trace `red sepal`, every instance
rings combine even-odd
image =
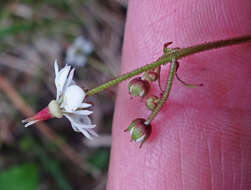
[[[29,118],[26,119],[27,122],[38,120],[37,121],[47,120],[53,118],[53,117],[50,112],[48,106],[44,108],[39,112],[33,116]]]

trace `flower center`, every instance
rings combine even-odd
[[[57,118],[62,118],[63,116],[62,112],[58,103],[56,100],[52,100],[49,104],[48,107],[51,114],[53,116]]]

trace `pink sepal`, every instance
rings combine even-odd
[[[33,116],[29,118],[28,118],[24,120],[28,122],[33,121],[38,121],[47,120],[53,118],[53,117],[50,112],[48,106],[44,108],[39,112]]]

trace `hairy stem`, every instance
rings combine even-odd
[[[196,53],[205,51],[218,48],[229,46],[246,42],[251,41],[251,35],[247,35],[239,37],[233,38],[211,42],[205,43],[198,45],[192,46],[185,48],[180,49],[176,49],[166,55],[161,56],[158,60],[150,64],[148,64],[144,66],[122,75],[97,87],[92,89],[87,92],[87,96],[90,96],[102,91],[123,81],[139,74],[165,64],[172,61],[172,58],[175,58],[175,60],[181,59],[182,58]]]
[[[244,36],[222,40],[212,42],[204,43],[199,45],[191,46],[187,48],[178,49],[175,54],[176,54],[176,60],[177,60],[186,56],[200,52],[206,51],[208,50],[220,48],[224,47],[238,44],[243,43],[250,41],[251,41],[251,35],[246,35]]]
[[[165,102],[168,97],[170,93],[171,88],[173,83],[174,75],[175,77],[177,67],[177,63],[175,59],[173,59],[171,64],[168,77],[168,81],[167,81],[165,90],[157,106],[153,111],[150,116],[149,116],[145,122],[146,125],[150,124],[150,123],[156,116]]]

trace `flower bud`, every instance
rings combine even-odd
[[[145,80],[147,80],[151,82],[153,82],[159,79],[160,75],[160,66],[158,67],[153,69],[149,71],[145,72],[142,78]]]
[[[131,140],[136,142],[140,143],[140,145],[139,147],[141,148],[146,139],[150,136],[152,128],[152,126],[150,124],[146,125],[145,122],[146,120],[142,118],[138,118],[131,122],[131,123],[127,129],[124,131],[129,131],[129,132],[131,136]]]
[[[160,99],[156,96],[153,95],[149,96],[146,100],[145,104],[148,109],[152,111],[157,107],[159,100]]]
[[[128,85],[129,93],[134,97],[139,96],[143,98],[148,92],[150,88],[150,85],[148,81],[144,80],[143,80],[140,78],[136,78],[132,80],[131,80]]]
[[[150,81],[151,82],[153,82],[157,80],[159,76],[156,72],[150,71],[151,72],[146,72],[143,76],[143,78]]]

